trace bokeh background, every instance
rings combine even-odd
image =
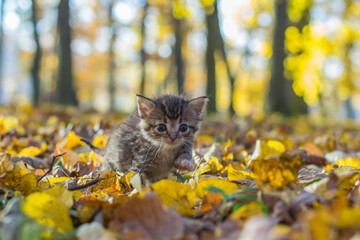
[[[74,105],[84,110],[93,109],[103,112],[111,110],[130,112],[135,109],[135,93],[151,96],[167,93],[183,93],[188,96],[208,95],[211,99],[208,111],[260,119],[266,117],[268,112],[279,112],[285,115],[309,114],[342,118],[360,118],[360,1],[354,0],[153,0],[1,0],[0,20],[1,24],[0,51],[0,105],[6,105],[21,102],[29,102],[35,105],[53,104]]]

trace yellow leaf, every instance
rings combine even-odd
[[[339,159],[338,158],[337,163],[339,167],[344,166],[350,166],[358,168],[360,167],[360,161],[358,161],[358,160],[351,157],[344,159]]]
[[[262,210],[262,206],[259,203],[255,202],[251,202],[239,208],[239,209],[232,213],[230,217],[235,220],[246,218],[256,215],[261,215],[263,214]]]
[[[360,209],[358,208],[349,208],[348,207],[340,209],[340,211],[337,218],[338,224],[340,228],[345,229],[351,227],[353,227],[360,228]]]
[[[38,155],[43,152],[42,149],[32,146],[25,148],[20,151],[17,155],[17,156],[24,157],[22,156],[27,157],[33,157]]]
[[[249,167],[256,179],[257,184],[265,188],[269,187],[275,189],[279,189],[283,187],[294,183],[298,172],[302,164],[302,156],[300,151],[290,151],[282,153],[281,156],[273,156],[269,158],[260,158],[252,160]]]
[[[220,171],[224,168],[222,164],[219,162],[218,158],[211,156],[208,162],[209,166],[210,164],[211,171],[212,173],[216,173]]]
[[[75,147],[82,145],[82,143],[80,139],[82,138],[78,136],[77,136],[74,131],[71,131],[65,139],[65,141],[63,147],[66,148],[73,149]]]
[[[229,164],[227,172],[228,174],[228,179],[231,181],[233,181],[245,179],[253,179],[253,176],[252,178],[251,173],[244,171],[236,169],[230,165]]]
[[[285,148],[289,150],[293,148],[294,144],[294,143],[290,138],[286,137],[284,137],[283,142],[283,143],[285,147]]]
[[[59,120],[57,116],[53,115],[49,117],[47,121],[47,126],[51,127],[52,126],[56,126],[58,124]]]
[[[113,181],[112,185],[108,188],[107,188],[102,191],[105,191],[111,194],[112,195],[119,195],[124,193],[124,191],[121,185],[119,178],[116,178],[115,181]]]
[[[85,206],[79,205],[77,208],[77,217],[82,223],[86,223],[94,214],[96,210],[96,208],[92,208]]]
[[[208,142],[215,143],[218,141],[214,140],[214,138],[212,136],[208,135],[200,135],[198,139],[200,140],[198,141],[204,142]]]
[[[20,191],[22,194],[27,195],[35,191],[37,184],[37,180],[36,176],[28,171],[22,162],[12,163],[11,158],[7,153],[2,158],[0,162],[0,183],[5,187],[16,191]]]
[[[103,157],[93,152],[91,152],[90,151],[89,156],[90,161],[92,161],[94,165],[95,166],[99,166],[103,161]]]
[[[107,171],[108,172],[103,172],[100,177],[104,179],[95,185],[91,187],[91,191],[94,192],[99,191],[103,189],[109,188],[113,183],[116,179],[116,174],[115,172]],[[86,181],[85,183],[82,184],[86,184]]]
[[[50,177],[52,178],[47,178],[45,181],[45,177],[42,181],[47,182],[49,182],[51,186],[52,187],[56,185],[56,183],[60,183],[65,182],[71,180],[73,180],[69,177]]]
[[[329,172],[333,170],[334,168],[334,164],[330,164],[332,163],[328,164],[324,167],[322,168],[327,172]]]
[[[226,180],[222,180],[217,178],[205,178],[200,180],[196,187],[196,192],[198,197],[202,199],[206,194],[207,196],[208,191],[207,189],[211,186],[213,186],[222,190],[227,194],[229,194],[235,191],[237,187],[237,185],[236,184]]]
[[[194,176],[199,176],[203,174],[211,171],[211,166],[207,163],[202,163],[204,164],[200,164],[200,166],[198,168],[191,172],[186,172],[183,176],[188,179],[192,178]]]
[[[79,153],[78,156],[79,157],[81,161],[88,163],[88,161],[90,157],[90,152],[82,152],[84,153]]]
[[[4,173],[13,171],[15,166],[11,159],[11,156],[9,154],[5,154],[0,160],[0,175],[4,174]]]
[[[17,118],[13,116],[2,116],[4,117],[0,117],[0,134],[3,134],[8,132],[14,129],[16,129],[18,132],[23,133],[24,131],[23,127],[20,124],[18,118]]]
[[[32,218],[35,218],[39,224],[54,228],[61,233],[66,233],[70,232],[73,228],[72,222],[68,212],[69,208],[69,202],[68,195],[65,190],[53,191],[50,189],[42,192],[33,193],[26,198],[23,204],[22,209],[25,214]],[[65,199],[65,203],[61,201]]]
[[[92,142],[92,144],[96,147],[101,148],[105,148],[108,141],[108,137],[104,135],[100,135],[96,137],[95,138]]]
[[[171,208],[175,207],[177,211],[186,216],[191,216],[197,212],[194,208],[196,205],[196,195],[195,190],[191,189],[189,185],[179,183],[172,180],[167,179],[163,179],[153,184],[152,186],[154,190],[158,195],[161,199],[162,203],[171,209]]]
[[[129,186],[130,188],[130,183],[131,185],[130,180],[130,179],[135,176],[136,173],[134,172],[129,172],[131,173],[127,173],[125,177],[125,181],[128,187]]]
[[[265,157],[274,156],[278,156],[285,151],[285,146],[281,143],[277,141],[271,140],[267,142],[266,143],[260,140],[257,140],[256,142],[254,151],[250,158],[251,159],[261,159]]]
[[[222,157],[222,161],[225,165],[230,163],[234,158],[234,157],[233,153],[229,152],[229,153],[225,155]]]
[[[285,146],[281,142],[273,140],[269,140],[268,142],[267,140],[267,145],[271,148],[275,149],[277,152],[282,153],[286,150]]]
[[[331,236],[333,236],[333,227],[336,223],[336,219],[329,210],[323,207],[314,212],[308,221],[312,235],[313,239],[331,239]]]
[[[227,142],[222,145],[223,152],[227,154],[228,153],[229,153],[233,144],[231,140],[228,140]]]
[[[73,203],[73,196],[72,192],[68,191],[63,185],[59,184],[58,185],[54,185],[56,186],[45,191],[47,193],[55,197],[59,200],[69,209],[72,207]]]

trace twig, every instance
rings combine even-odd
[[[52,171],[53,166],[58,158],[61,157],[67,153],[65,151],[64,153],[54,156],[53,155],[53,159],[51,164],[47,172],[45,172],[45,174],[40,177],[37,182],[39,182],[48,174]]]
[[[88,145],[88,148],[89,146],[91,150],[92,150],[97,154],[103,157],[105,154],[105,150],[104,148],[100,148],[96,147],[89,141],[85,139],[81,138],[80,140],[83,142]]]
[[[105,179],[103,178],[99,178],[95,179],[85,184],[72,187],[69,187],[68,190],[71,191],[83,189],[96,184],[101,181]]]
[[[12,161],[14,162],[23,161],[23,162],[28,164],[34,168],[37,169],[44,169],[48,167],[48,165],[43,159],[36,157],[22,157],[12,156]]]

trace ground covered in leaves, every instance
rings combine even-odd
[[[73,109],[62,110],[50,109],[41,111],[27,106],[1,108],[0,117],[0,202],[1,221],[0,239],[205,239],[360,239],[360,227],[360,125],[353,122],[335,122],[328,119],[283,119],[275,115],[261,122],[239,120],[236,124],[228,121],[204,121],[202,129],[196,139],[194,157],[197,166],[194,172],[171,172],[168,178],[147,186],[141,183],[141,176],[134,173],[127,173],[98,171],[103,159],[88,148],[80,139],[89,139],[96,147],[104,147],[111,131],[112,124],[124,118],[120,115],[101,115],[94,113],[80,113]]]

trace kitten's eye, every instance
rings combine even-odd
[[[160,124],[157,126],[157,130],[160,132],[162,132],[166,131],[166,125],[162,124]]]
[[[182,124],[179,126],[179,130],[182,132],[186,132],[188,129],[188,125],[184,124]]]

